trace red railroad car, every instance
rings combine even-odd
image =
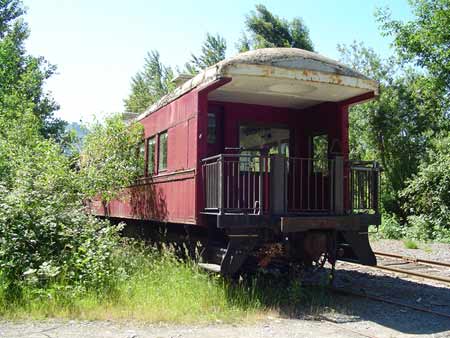
[[[146,172],[136,185],[125,190],[122,198],[110,202],[103,216],[123,220],[139,220],[146,228],[160,222],[190,233],[203,229],[207,240],[204,258],[209,267],[233,275],[250,257],[260,265],[269,265],[271,259],[282,257],[291,262],[322,265],[327,259],[334,266],[335,259],[348,259],[375,266],[376,260],[368,242],[368,226],[381,224],[378,205],[380,171],[376,162],[349,161],[348,106],[374,99],[378,93],[378,83],[343,65],[313,52],[288,48],[269,48],[241,53],[204,70],[194,77],[178,77],[178,87],[136,118],[145,126],[145,152]]]

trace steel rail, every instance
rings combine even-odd
[[[345,289],[331,287],[330,290],[336,293],[340,293],[346,295],[352,295],[357,297],[370,299],[375,301],[382,302],[393,305],[400,306],[412,309],[416,311],[432,314],[438,316],[444,317],[445,318],[450,319],[450,314],[435,311],[420,307],[413,305],[395,301],[388,299],[364,293],[353,292]]]
[[[418,272],[414,272],[409,270],[390,267],[389,267],[382,265],[377,265],[372,267],[393,272],[406,274],[408,275],[420,277],[428,279],[440,281],[448,283],[450,283],[450,278],[439,276],[426,274]]]
[[[342,325],[340,325],[335,321],[323,315],[317,315],[318,318],[324,321],[325,321],[332,326],[333,326],[343,331],[345,331],[350,332],[359,336],[365,337],[368,338],[377,338],[377,337],[372,335],[368,335],[364,333],[350,329]]]
[[[450,267],[450,263],[421,259],[413,257],[404,256],[388,253],[374,251],[375,256],[376,255],[389,257],[401,259],[405,260],[409,262],[423,263],[425,264],[441,266],[446,267]]]

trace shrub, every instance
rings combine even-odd
[[[409,249],[418,249],[418,246],[416,242],[410,239],[405,239],[403,242],[405,247]]]
[[[387,214],[383,214],[382,217],[382,222],[380,226],[379,230],[381,237],[389,239],[400,239],[404,237],[406,231],[405,227],[400,224],[394,215]]]
[[[448,136],[434,143],[433,147],[429,152],[426,160],[420,165],[418,174],[409,181],[407,187],[402,191],[401,196],[407,201],[404,206],[404,211],[409,215],[408,220],[410,227],[408,231],[409,235],[415,238],[425,240],[450,240],[450,143],[450,134]]]
[[[0,266],[1,292],[4,298],[19,299],[24,288],[28,286],[44,289],[52,285],[58,284],[78,289],[107,287],[110,279],[109,275],[113,273],[112,253],[119,240],[118,232],[119,228],[111,226],[107,222],[98,220],[86,214],[83,208],[80,182],[69,158],[63,155],[60,146],[51,140],[47,140],[34,132],[32,127],[23,139],[24,129],[20,128],[8,130],[5,137],[1,140],[0,163],[3,173],[0,179]]]
[[[124,122],[122,114],[116,114],[106,118],[102,123],[97,121],[89,127],[89,132],[86,136],[83,143],[83,147],[81,152],[79,177],[82,181],[81,187],[83,192],[86,197],[99,197],[106,202],[116,197],[118,192],[123,188],[133,184],[138,177],[143,175],[144,170],[143,141],[143,126],[139,123],[128,124]]]

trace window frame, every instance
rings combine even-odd
[[[142,168],[138,169],[141,170],[142,170],[140,177],[145,177],[146,175],[146,140],[144,139],[142,139],[139,143],[137,147],[136,154],[138,161],[139,166],[141,164],[139,163],[142,159]]]
[[[207,143],[211,145],[213,145],[217,143],[217,114],[214,112],[208,112],[207,123]],[[213,125],[211,124],[210,126],[210,121],[214,121]]]
[[[158,169],[158,173],[162,172],[167,171],[168,165],[168,129],[164,131],[159,133],[158,136],[158,165],[157,163]],[[162,161],[164,161],[164,157],[162,155],[162,143],[161,141],[164,136],[165,138],[165,163]],[[164,168],[162,165],[160,165],[164,163],[165,164]]]
[[[310,135],[310,153],[309,157],[312,161],[311,165],[313,165],[311,169],[313,173],[320,173],[323,175],[328,175],[329,171],[328,163],[329,155],[330,140],[329,133],[325,132],[321,132]],[[318,137],[325,137],[326,141],[326,149],[325,153],[323,157],[318,157],[314,150],[315,145],[314,139]]]
[[[157,165],[156,164],[156,149],[157,151],[156,142],[156,134],[152,136],[147,138],[147,145],[146,170],[147,176],[151,176],[155,174],[156,174]],[[150,146],[153,145],[153,158],[151,162],[150,159],[151,161],[150,154],[151,156]],[[152,163],[152,170],[150,170],[150,167]]]

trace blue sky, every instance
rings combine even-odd
[[[159,50],[163,62],[172,66],[182,66],[190,57],[191,52],[197,52],[207,32],[220,33],[228,42],[228,55],[236,54],[235,45],[241,34],[246,14],[253,10],[256,3],[263,3],[275,14],[285,18],[301,17],[307,26],[316,51],[331,58],[339,58],[336,48],[337,43],[348,44],[355,40],[364,42],[383,55],[390,54],[390,39],[381,37],[374,15],[375,8],[389,6],[395,18],[407,20],[411,15],[407,0],[291,0],[266,1],[232,0],[217,2],[212,1],[86,0],[24,0],[28,12],[26,18],[31,30],[31,35],[27,45],[31,54],[43,56],[58,67],[58,74],[48,81],[48,88],[62,108],[56,115],[70,121],[89,121],[93,116],[123,110],[123,99],[128,95],[130,88],[130,79],[141,67],[147,51],[154,49]]]

